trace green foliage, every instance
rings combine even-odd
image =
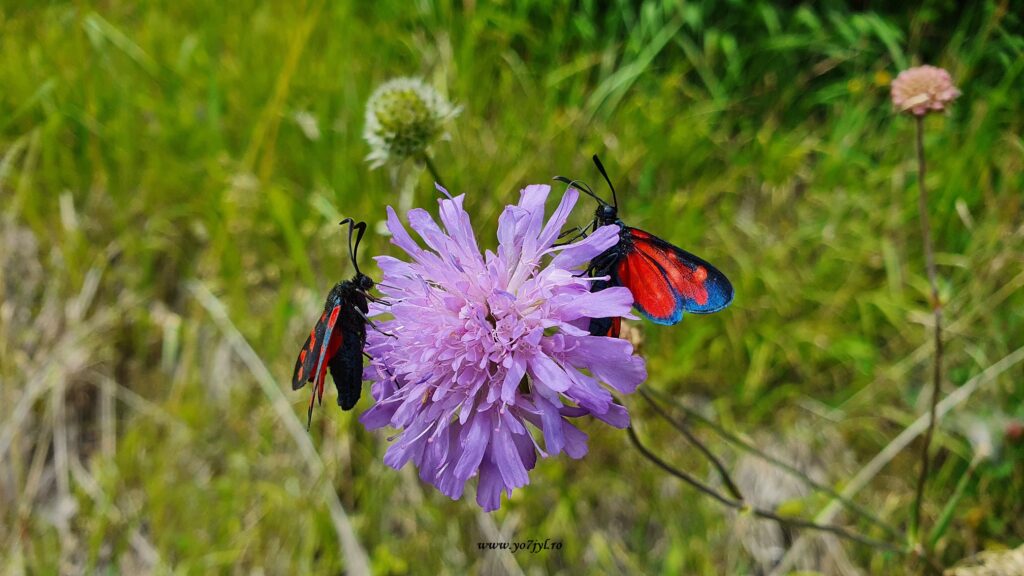
[[[857,462],[866,462],[923,410],[929,362],[927,292],[916,208],[912,121],[891,113],[887,83],[902,67],[926,62],[948,67],[964,94],[949,114],[926,120],[933,221],[948,325],[947,393],[1024,343],[1024,195],[1024,27],[1012,2],[932,2],[918,10],[859,11],[835,1],[781,7],[770,2],[673,1],[333,2],[303,3],[128,2],[6,3],[0,9],[0,200],[4,301],[0,303],[0,430],[21,423],[0,473],[0,564],[34,573],[120,571],[338,573],[347,567],[329,514],[280,420],[184,282],[199,278],[223,299],[232,319],[285,388],[298,348],[330,284],[349,273],[341,216],[379,221],[398,195],[388,169],[370,171],[361,135],[365,100],[376,86],[394,76],[421,75],[465,110],[451,125],[452,140],[435,145],[435,160],[451,191],[464,193],[482,238],[494,232],[497,212],[525,186],[562,174],[600,183],[588,157],[598,151],[616,184],[625,218],[709,259],[734,279],[738,298],[729,310],[663,330],[642,323],[651,386],[705,406],[731,429],[768,442],[800,424],[836,429]],[[477,550],[491,522],[511,540],[562,540],[562,550],[514,555],[525,573],[746,573],[753,565],[731,533],[732,516],[648,465],[619,431],[589,425],[591,452],[584,460],[542,460],[525,489],[485,521],[471,500],[453,503],[406,471],[396,472],[383,465],[385,435],[367,433],[353,415],[328,405],[315,414],[311,435],[376,574],[490,572],[507,568],[498,555]],[[943,451],[923,509],[942,558],[950,562],[993,542],[1016,547],[1024,538],[1024,453],[1013,444],[960,480],[974,456],[957,430],[942,426],[937,440]],[[907,450],[857,500],[898,526],[907,520],[918,450]],[[1018,366],[976,394],[964,411],[1024,419],[1023,374]],[[629,400],[635,423],[667,459],[703,474],[707,465],[640,402]],[[74,425],[68,490],[75,507],[63,529],[51,511],[62,489],[49,471],[64,419]],[[905,573],[903,559],[848,544],[852,559],[876,573]],[[371,274],[370,255],[393,252],[386,238],[371,233],[362,251]],[[6,262],[37,263],[46,279],[31,285]],[[424,174],[415,188],[417,203],[431,208],[435,192]],[[18,401],[46,385],[27,417],[15,414]],[[810,515],[824,502],[803,498],[792,503]],[[13,231],[34,240],[34,250],[14,248]],[[288,392],[303,417],[307,395]],[[113,414],[101,409],[107,393],[115,395]],[[729,459],[736,455],[718,440],[710,443]],[[50,378],[48,359],[66,368]]]

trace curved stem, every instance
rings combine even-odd
[[[897,530],[860,505],[845,497],[837,491],[825,484],[816,481],[792,465],[763,451],[757,447],[725,429],[719,424],[695,411],[681,403],[670,399],[665,399],[684,412],[688,417],[692,417],[710,428],[725,440],[732,443],[741,449],[779,468],[800,480],[812,488],[829,496],[837,501],[849,511],[858,515],[884,531],[893,538],[900,538],[904,537]],[[665,397],[660,391],[654,391],[659,395]]]
[[[716,469],[723,482],[732,496],[738,500],[743,500],[744,497],[721,460],[686,427],[683,422],[675,419],[661,408],[649,394],[643,388],[639,388],[638,392],[652,407],[659,416],[668,422],[682,434],[692,444],[700,450]]]
[[[661,459],[641,443],[633,427],[629,425],[627,432],[633,444],[642,455],[664,471],[689,484],[700,492],[731,508],[741,509],[745,507],[744,501],[725,496],[688,473],[672,466]]]
[[[906,548],[898,546],[890,542],[874,539],[836,525],[820,524],[807,519],[782,516],[772,511],[748,505],[744,500],[730,498],[685,472],[667,463],[652,452],[641,442],[633,427],[629,425],[627,432],[632,443],[642,455],[664,471],[688,484],[692,487],[722,504],[741,513],[747,513],[763,519],[773,520],[789,527],[813,530],[823,532],[879,550],[896,553],[905,556],[911,556],[923,562],[926,570],[939,575],[943,573],[943,567],[921,547]]]
[[[726,506],[742,512],[746,512],[758,517],[775,521],[796,528],[805,528],[825,532],[877,549],[905,555],[916,553],[889,542],[871,538],[835,525],[819,524],[809,520],[782,516],[772,511],[751,506],[743,500],[728,497],[689,474],[670,465],[649,450],[639,439],[633,427],[629,426],[627,431],[632,443],[642,455],[664,471],[690,485],[699,491]]]
[[[942,324],[942,311],[937,280],[937,275],[930,228],[927,193],[925,181],[926,167],[923,139],[923,117],[919,116],[916,119],[916,145],[918,165],[919,211],[931,302],[934,318],[934,351],[933,374],[928,426],[921,449],[921,469],[917,484],[912,516],[911,533],[915,540],[924,534],[920,527],[921,508],[930,466],[929,452],[935,428],[937,404],[941,386],[943,345],[941,336]]]

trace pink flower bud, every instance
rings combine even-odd
[[[942,111],[950,103],[960,95],[960,91],[953,85],[949,72],[944,69],[928,65],[902,70],[891,85],[891,96],[894,107],[900,112],[906,112],[918,116],[922,116],[933,111]]]

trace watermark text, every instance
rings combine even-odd
[[[507,542],[477,542],[477,546],[479,550],[507,550],[513,553],[522,552],[527,552],[535,554],[548,550],[562,550],[563,542],[559,540],[546,539],[542,541],[533,539],[523,541]]]

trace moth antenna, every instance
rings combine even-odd
[[[358,273],[358,268],[357,261],[358,251],[360,243],[365,233],[367,226],[366,222],[360,222],[355,224],[354,228],[358,230],[356,237],[355,243],[352,252],[353,262],[356,266],[357,271]]]
[[[338,224],[341,225],[349,224],[348,244],[350,259],[355,269],[357,275],[362,274],[359,269],[353,244],[353,233],[356,228],[360,230],[355,244],[357,245],[365,230],[365,223],[361,222],[357,225],[353,218],[345,218]]]
[[[615,189],[603,165],[596,154],[593,155],[593,160],[597,168],[608,184],[612,192],[613,196],[613,207],[617,209],[617,197]]]
[[[608,203],[594,193],[590,187],[584,182],[576,180],[572,180],[563,176],[556,176],[552,179],[564,183],[581,191],[595,199],[600,205],[608,205]]]

